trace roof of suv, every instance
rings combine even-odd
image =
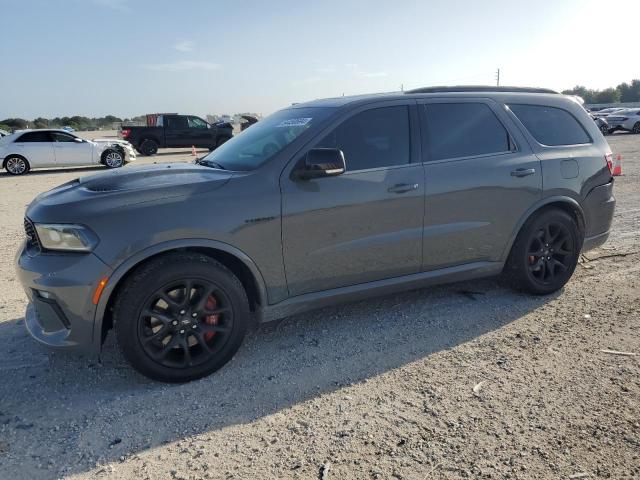
[[[530,95],[555,97],[562,96],[557,92],[549,89],[541,88],[517,87],[475,86],[437,86],[435,87],[425,87],[402,92],[390,92],[356,95],[312,100],[307,102],[293,104],[292,108],[317,107],[338,107],[353,103],[365,103],[375,100],[397,100],[406,99],[409,95],[416,98],[423,98],[447,96],[450,97],[463,97],[478,96],[478,94],[496,96]]]

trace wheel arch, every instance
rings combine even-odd
[[[2,168],[6,168],[6,163],[10,157],[18,157],[23,159],[27,164],[27,169],[31,168],[30,162],[29,161],[24,155],[15,153],[11,153],[7,155],[3,158],[2,164]]]
[[[105,160],[106,155],[111,151],[117,152],[118,153],[122,155],[124,161],[126,157],[123,147],[116,145],[113,145],[106,147],[100,155],[100,159],[103,164],[106,163]]]
[[[136,147],[137,148],[141,148],[145,141],[152,141],[156,143],[160,147],[161,143],[160,138],[153,134],[147,134],[149,133],[142,135],[137,142]]]
[[[93,342],[99,349],[112,325],[111,309],[120,289],[130,274],[145,263],[174,252],[197,252],[215,259],[234,273],[245,289],[252,312],[267,303],[267,295],[263,277],[254,262],[242,251],[230,245],[218,241],[196,239],[168,242],[150,247],[127,259],[114,269],[101,296],[95,312],[93,334]]]
[[[505,262],[510,253],[517,236],[520,232],[527,221],[534,216],[545,210],[556,208],[563,210],[573,217],[583,238],[586,230],[586,221],[584,212],[580,204],[574,198],[567,196],[551,196],[543,199],[535,204],[522,216],[511,234],[508,244],[503,252],[501,260]]]

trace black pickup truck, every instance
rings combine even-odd
[[[197,116],[172,114],[161,114],[157,115],[147,115],[148,126],[123,126],[120,131],[120,137],[130,142],[141,155],[154,155],[161,148],[189,148],[193,146],[213,150],[228,140],[233,136],[233,128],[231,124],[223,122],[210,124]]]

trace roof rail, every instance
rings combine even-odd
[[[538,93],[557,94],[559,93],[551,89],[523,87],[499,86],[484,86],[480,85],[478,86],[439,86],[419,88],[410,90],[404,92],[405,94],[428,93],[442,93],[465,92],[503,92],[526,93]]]

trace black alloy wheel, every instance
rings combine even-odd
[[[140,146],[140,149],[144,155],[149,156],[155,155],[158,151],[159,146],[157,142],[153,140],[147,139],[148,140],[144,140]]]
[[[113,307],[113,322],[118,343],[125,357],[136,370],[150,378],[161,381],[178,383],[192,380],[206,376],[225,365],[240,347],[251,318],[248,299],[242,284],[232,272],[214,259],[202,254],[190,252],[164,254],[144,264],[132,272],[118,290]]]
[[[222,349],[229,337],[233,324],[233,312],[229,298],[221,288],[207,279],[197,278],[186,278],[179,281],[165,285],[152,294],[141,313],[138,322],[138,334],[142,347],[147,355],[161,365],[172,368],[186,368],[196,366],[206,362]]]
[[[520,290],[530,293],[540,295],[548,294],[556,291],[563,287],[571,277],[577,265],[584,235],[579,228],[575,218],[566,211],[556,208],[550,208],[537,213],[527,220],[519,232],[513,245],[506,264],[504,272],[510,284]]]
[[[564,224],[553,222],[549,222],[542,226],[530,240],[529,246],[527,254],[528,269],[531,275],[535,280],[543,285],[551,284],[555,282],[557,277],[565,275],[571,267],[572,259],[574,255],[574,243],[568,228]]]

